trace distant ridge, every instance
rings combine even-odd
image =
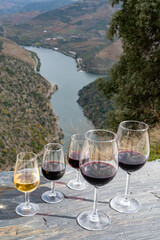
[[[11,14],[19,13],[20,12],[28,12],[39,11],[43,12],[58,8],[74,2],[79,0],[6,0],[0,0],[0,15]]]
[[[116,6],[116,8],[112,8],[109,0],[86,0],[80,1],[78,1],[58,9],[53,10],[37,15],[23,25],[22,22],[17,22],[14,26],[12,23],[4,26],[5,33],[6,37],[22,45],[32,45],[54,49],[76,58],[78,69],[81,69],[87,72],[106,74],[107,69],[118,60],[118,58],[121,53],[121,43],[119,42],[112,47],[114,43],[106,39],[106,31],[109,27],[111,16],[120,6]],[[83,59],[79,65],[78,59]]]
[[[69,4],[73,3],[73,1],[71,0],[49,0],[51,1],[35,2],[28,4],[21,9],[21,11],[25,12],[36,11],[40,11],[44,12],[60,8]]]
[[[45,21],[50,20],[58,20],[62,19],[65,22],[63,19],[67,20],[66,19],[68,16],[68,20],[72,20],[70,19],[76,17],[82,17],[83,15],[95,13],[97,9],[98,8],[105,5],[106,8],[107,6],[108,0],[103,0],[99,1],[93,0],[93,2],[89,0],[82,0],[84,1],[80,1],[66,7],[50,11],[41,14],[32,19],[35,20]]]

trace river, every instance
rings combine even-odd
[[[93,129],[94,127],[91,122],[85,117],[83,113],[83,109],[81,108],[77,102],[78,96],[78,91],[86,85],[90,83],[101,75],[92,74],[84,72],[77,71],[76,60],[59,52],[44,48],[28,47],[24,48],[30,51],[36,52],[41,62],[40,74],[53,84],[58,84],[58,90],[52,95],[51,100],[51,104],[56,115],[59,116],[59,124],[63,131],[64,135],[63,143],[65,151],[67,150],[71,135],[77,132],[81,133],[85,133],[88,129]]]

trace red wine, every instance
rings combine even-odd
[[[49,180],[57,180],[59,179],[64,175],[65,171],[65,164],[53,161],[48,161],[50,162],[45,162],[42,167],[42,173],[45,178]]]
[[[146,160],[146,156],[144,156],[144,155],[137,152],[129,151],[121,151],[123,152],[119,152],[119,157],[118,155],[119,162],[119,166],[124,170],[128,172],[133,172],[138,170],[145,164],[147,159]]]
[[[88,162],[81,166],[81,172],[86,181],[91,184],[97,187],[102,186],[110,182],[114,177],[116,173],[117,172],[115,167],[107,163],[103,162],[98,162],[94,161],[96,162]]]
[[[68,161],[71,167],[76,168],[74,169],[79,169],[79,164],[80,156],[80,152],[71,152],[68,157]]]

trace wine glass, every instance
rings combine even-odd
[[[140,210],[141,206],[141,204],[135,199],[130,197],[129,194],[129,187],[130,177],[131,173],[136,171],[143,167],[147,160],[149,156],[150,149],[149,144],[149,138],[148,129],[149,129],[148,125],[142,122],[130,120],[126,121],[124,121],[120,123],[117,134],[119,151],[119,165],[123,170],[127,172],[127,177],[125,195],[123,196],[117,196],[113,198],[110,202],[110,207],[115,210],[119,212],[128,213],[134,213]]]
[[[88,230],[102,230],[106,228],[110,225],[110,218],[106,214],[101,212],[97,212],[97,194],[98,188],[110,182],[115,176],[117,172],[118,168],[118,152],[117,139],[116,134],[110,131],[98,129],[96,130],[91,130],[86,133],[84,143],[82,149],[80,161],[80,170],[84,179],[95,187],[94,200],[93,210],[85,211],[80,214],[77,218],[79,225]]]
[[[70,165],[72,167],[76,169],[76,179],[73,179],[68,182],[67,185],[70,189],[77,190],[81,190],[85,189],[88,185],[86,182],[82,181],[81,181],[79,168],[79,164],[80,156],[83,144],[84,139],[84,135],[80,134],[75,134],[71,136],[71,138],[69,147],[68,156],[68,162]]]
[[[64,198],[64,194],[59,191],[55,190],[55,180],[58,180],[63,177],[63,176],[65,172],[65,163],[64,156],[63,147],[61,144],[57,143],[48,143],[48,144],[44,146],[43,160],[42,163],[42,173],[43,175],[46,179],[51,181],[51,191],[47,191],[42,194],[42,200],[48,203],[54,203],[61,202]]]
[[[38,187],[40,180],[40,176],[37,159],[37,155],[35,153],[29,152],[22,152],[17,155],[17,158],[14,173],[14,183],[17,189],[20,191],[25,193],[25,203],[22,203],[16,207],[16,213],[22,216],[30,216],[34,215],[38,212],[39,208],[38,205],[34,204],[35,203],[30,203],[29,197],[29,193],[33,191]]]

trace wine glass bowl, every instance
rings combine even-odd
[[[72,168],[76,169],[76,177],[75,179],[71,179],[67,184],[68,187],[73,190],[82,190],[86,188],[87,188],[88,184],[84,181],[82,181],[80,177],[79,164],[80,156],[83,144],[84,139],[84,135],[80,134],[75,134],[71,136],[71,138],[68,153],[68,162]]]
[[[40,175],[37,160],[37,155],[31,152],[22,152],[17,155],[17,157],[16,164],[14,172],[14,183],[16,188],[20,191],[25,193],[25,203],[22,203],[16,207],[16,213],[22,216],[31,216],[35,215],[38,211],[39,209],[38,205],[34,204],[35,203],[30,203],[29,198],[29,193],[34,191],[38,186],[40,181]]]
[[[141,204],[135,199],[130,197],[129,194],[129,187],[130,177],[131,173],[136,171],[142,168],[148,159],[150,150],[149,143],[148,125],[142,122],[130,120],[128,121],[124,121],[120,123],[117,134],[118,142],[119,154],[118,158],[119,160],[119,164],[120,168],[127,172],[127,178],[125,194],[124,196],[117,196],[110,201],[110,204],[111,208],[119,212],[128,213],[134,213],[140,210],[141,206]]]
[[[63,147],[61,144],[57,143],[48,143],[48,144],[44,146],[43,160],[42,163],[42,173],[45,178],[50,181],[51,181],[51,190],[49,191],[44,192],[42,195],[42,200],[48,203],[54,203],[61,202],[64,198],[64,194],[59,191],[55,190],[55,186],[54,188],[55,183],[54,181],[58,180],[63,177],[63,176],[65,173],[65,163],[64,156]]]
[[[116,136],[113,132],[99,129],[94,129],[96,130],[91,130],[86,133],[84,143],[82,149],[80,161],[80,170],[85,180],[89,183],[95,187],[94,202],[93,211],[91,210],[82,212],[77,218],[79,225],[88,230],[102,230],[107,228],[111,223],[110,219],[107,215],[102,212],[98,212],[96,207],[97,203],[97,192],[98,188],[110,182],[115,176],[117,172],[118,168],[118,149]]]

